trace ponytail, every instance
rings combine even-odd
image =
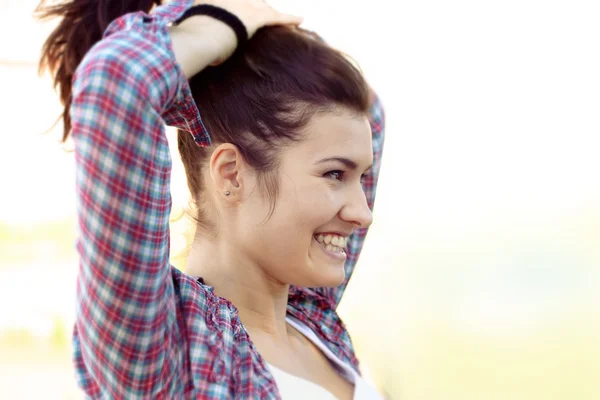
[[[39,72],[43,73],[47,68],[53,79],[53,87],[59,91],[60,101],[64,106],[64,110],[61,116],[64,128],[62,141],[66,141],[71,128],[71,123],[69,114],[71,99],[72,81],[75,70],[91,47],[102,38],[105,30],[112,21],[125,14],[139,11],[150,12],[154,5],[160,5],[162,0],[69,0],[58,3],[46,4],[46,0],[42,0],[34,12],[39,19],[63,18],[46,40],[43,46],[39,63]]]

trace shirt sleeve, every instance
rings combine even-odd
[[[368,172],[363,180],[363,189],[366,196],[369,208],[373,211],[378,180],[381,166],[381,162],[385,136],[385,116],[383,106],[380,99],[375,92],[371,91],[371,106],[369,116],[369,120],[372,132],[373,166]],[[322,292],[334,306],[338,305],[351,278],[365,240],[369,228],[356,230],[350,237],[346,248],[347,256],[345,267],[345,280],[340,286],[333,288],[324,288]]]
[[[179,329],[176,301],[169,263],[169,219],[171,208],[170,182],[171,160],[164,125],[169,120],[185,120],[188,127],[198,125],[201,119],[189,92],[187,82],[166,41],[166,26],[159,27],[149,16],[132,15],[116,24],[124,26],[122,30],[116,29],[90,50],[75,73],[71,113],[76,173],[76,194],[78,233],[76,245],[80,260],[77,282],[77,305],[75,330],[87,379],[83,384],[91,397],[114,398],[163,398],[181,393],[181,376],[184,363],[183,342],[185,338]],[[191,132],[200,137],[203,132]]]

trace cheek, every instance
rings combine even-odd
[[[340,209],[341,205],[339,197],[331,187],[318,179],[313,178],[303,185],[297,185],[291,190],[287,192],[288,196],[283,204],[282,210],[286,216],[287,221],[293,221],[298,228],[302,227],[304,231],[308,230],[312,232],[335,218]]]
[[[305,256],[307,248],[311,243],[314,232],[334,219],[340,208],[339,200],[332,188],[316,180],[303,185],[281,185],[275,211],[270,219],[256,230],[252,241],[272,244],[276,242],[277,246],[270,246],[268,252],[273,256],[277,254],[288,257]]]
[[[337,269],[331,270],[322,268],[318,258],[314,257],[313,233],[333,221],[339,211],[340,200],[334,189],[319,181],[315,183],[302,185],[297,184],[292,187],[280,186],[280,193],[275,211],[271,218],[263,224],[255,227],[246,237],[254,259],[272,276],[281,282],[303,286],[321,286],[325,281],[329,284],[338,280],[341,272]],[[328,270],[334,278],[326,274]]]

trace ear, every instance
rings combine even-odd
[[[211,177],[213,181],[219,197],[225,198],[232,203],[239,203],[242,199],[244,190],[247,189],[243,184],[248,179],[244,179],[249,169],[238,147],[230,143],[225,143],[218,146],[212,153],[209,166]]]

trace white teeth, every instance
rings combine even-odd
[[[317,236],[315,236],[316,241],[323,244],[330,250],[333,249],[332,251],[342,251],[347,245],[347,238],[342,236],[334,235],[326,235],[320,234]]]
[[[330,244],[326,246],[326,248],[327,250],[333,252],[340,252],[343,250],[340,247],[334,246]]]
[[[327,245],[331,248],[327,249],[333,252],[340,253],[344,251],[344,249],[340,247],[337,246]]]

